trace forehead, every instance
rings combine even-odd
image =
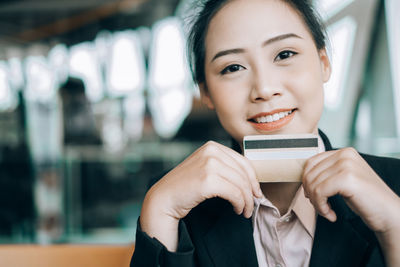
[[[257,43],[261,43],[266,40],[275,36],[288,33],[294,33],[304,38],[312,41],[312,37],[307,28],[303,20],[300,16],[297,11],[293,9],[290,5],[280,0],[232,0],[223,6],[216,14],[210,22],[206,38],[206,44],[207,50],[222,49],[232,48],[233,46],[246,47]]]

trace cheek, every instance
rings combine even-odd
[[[324,90],[322,78],[321,73],[316,68],[316,71],[312,71],[308,68],[310,71],[298,73],[295,77],[294,81],[296,85],[293,85],[293,92],[300,106],[299,107],[302,111],[308,114],[313,117],[313,120],[319,120],[322,113],[324,102]]]
[[[312,102],[315,106],[318,102],[323,105],[323,84],[324,84],[321,70],[320,65],[316,64],[317,60],[315,60],[311,62],[304,62],[303,66],[298,68],[293,69],[292,74],[291,72],[291,77],[296,77],[292,80],[296,85],[296,92],[300,98],[305,98],[303,99]]]
[[[209,86],[209,91],[217,112],[224,113],[230,113],[240,107],[243,107],[245,102],[248,98],[246,96],[246,90],[241,82],[231,82],[215,80],[211,80],[208,82]]]
[[[246,101],[248,100],[248,96],[246,92],[246,89],[239,85],[241,83],[231,83],[225,82],[217,83],[210,80],[209,83],[209,92],[215,108],[215,111],[218,117],[220,122],[225,130],[234,138],[238,140],[242,137],[238,128],[242,119],[246,114]]]
[[[244,107],[243,99],[244,101],[245,97],[233,89],[231,90],[220,90],[219,92],[212,95],[215,106],[215,109],[219,117],[223,118],[225,121],[233,119],[238,117],[238,114],[242,114],[242,107]]]

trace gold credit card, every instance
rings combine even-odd
[[[318,136],[311,134],[297,134],[295,135],[261,135],[245,136],[243,142],[244,156],[248,158],[255,170],[259,182],[301,182],[301,178],[304,166],[307,159],[317,154],[319,150],[318,145]]]

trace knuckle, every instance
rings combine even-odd
[[[303,184],[305,188],[312,189],[313,185],[313,182],[319,177],[314,177],[316,176],[311,173],[307,173],[309,174],[303,175],[302,180],[303,178]]]
[[[352,174],[352,169],[349,167],[343,167],[340,172],[340,177],[345,181],[349,181],[353,175]]]
[[[245,206],[245,202],[244,199],[238,199],[238,206],[240,210],[243,210]]]
[[[216,178],[214,175],[205,175],[202,180],[201,184],[199,187],[203,193],[204,191],[208,197],[216,197],[218,194],[218,189],[215,182]]]
[[[206,189],[210,189],[212,185],[212,182],[214,178],[212,174],[208,174],[206,173],[205,175],[201,176],[202,183],[203,185]]]
[[[348,157],[353,157],[357,154],[358,154],[356,150],[354,148],[350,147],[345,147],[347,148],[342,149],[342,151],[341,151],[343,156]]]
[[[207,157],[206,161],[205,159],[204,169],[208,172],[210,172],[216,169],[218,162],[218,160],[216,158],[212,157]]]
[[[353,154],[358,154],[358,153],[356,149],[352,147],[348,147],[347,150]]]
[[[253,191],[251,185],[248,183],[246,183],[244,190],[244,192],[247,198],[252,199]]]
[[[350,169],[346,169],[341,172],[342,175],[341,175],[343,182],[344,183],[348,185],[351,185],[355,183],[356,177],[355,177]]]
[[[243,211],[244,208],[246,204],[244,199],[240,197],[240,193],[238,197],[234,196],[238,193],[232,193],[232,198],[230,202],[234,206],[235,210],[239,212]]]
[[[246,196],[246,200],[247,202],[250,206],[254,204],[253,199],[251,192]]]
[[[329,210],[327,206],[326,206],[324,202],[320,203],[319,202],[319,207],[318,209],[320,214],[325,215],[327,214]]]
[[[214,142],[215,141],[210,140],[206,142],[205,145],[206,146],[213,146]]]
[[[316,198],[318,198],[322,197],[323,192],[321,187],[319,186],[318,186],[313,189],[313,193]]]
[[[351,169],[351,165],[350,161],[346,158],[341,158],[338,160],[338,164],[340,168],[344,170],[348,170]]]
[[[304,167],[303,172],[309,171],[313,165],[313,161],[312,159],[308,159],[305,163]]]
[[[201,182],[203,187],[203,190],[210,192],[213,192],[218,190],[216,186],[217,186],[217,181],[216,183],[217,177],[217,176],[213,174],[207,174],[205,175],[204,175]]]
[[[343,171],[340,176],[341,182],[340,180],[343,189],[350,192],[354,192],[360,189],[358,187],[359,182],[358,179],[352,172],[348,171]]]
[[[313,163],[313,158],[310,158],[306,160],[304,167],[307,168],[311,167]]]
[[[310,179],[310,175],[306,174],[303,173],[302,180],[304,187],[308,187],[310,183],[311,177]]]
[[[245,189],[246,190],[251,190],[252,186],[252,185],[251,181],[247,178],[247,174],[242,172],[238,172],[238,177],[240,177],[239,182],[241,187]]]
[[[244,204],[244,199],[243,199],[241,191],[239,189],[235,189],[232,193],[232,197],[237,200],[241,202],[243,202],[243,206]]]
[[[208,143],[207,141],[203,147],[204,149],[202,150],[206,153],[215,153],[216,149],[217,149],[216,144],[214,141],[208,141]]]

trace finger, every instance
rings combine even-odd
[[[315,187],[329,177],[338,172],[339,168],[336,164],[337,163],[336,154],[331,155],[327,157],[314,166],[310,171],[304,174],[303,175],[302,180],[303,178],[303,185],[306,195],[308,195],[310,191],[313,191]]]
[[[327,201],[329,197],[339,194],[347,198],[352,197],[347,191],[347,186],[342,175],[340,171],[337,172],[328,177],[322,182],[317,185],[309,195],[310,200],[314,205],[317,211],[323,216],[332,221],[336,216]]]
[[[208,141],[204,147],[204,151],[206,158],[210,157],[217,158],[222,161],[231,168],[235,169],[243,174],[243,176],[247,176],[248,175],[248,171],[242,167],[232,155],[231,154],[235,151],[229,151],[230,149],[222,145],[212,141]]]
[[[245,203],[243,210],[243,214],[246,218],[250,218],[252,214],[254,207],[254,203],[253,196],[251,190],[243,190],[243,188],[239,186],[238,185],[236,180],[226,176],[220,176],[224,179],[236,186],[242,193],[242,197]]]
[[[303,172],[304,175],[316,176],[316,173],[320,173],[321,171],[326,169],[333,165],[334,164],[336,159],[338,158],[337,153],[330,153],[331,151],[328,152],[319,154],[318,157],[315,156],[311,158],[307,161],[304,169]]]
[[[332,176],[337,173],[337,169],[333,168],[329,168],[327,169],[323,169],[318,172],[313,172],[312,174],[310,173],[303,177],[303,186],[306,197],[309,197],[312,192],[314,192],[317,186],[328,178]]]
[[[344,148],[333,153],[327,154],[325,158],[318,162],[309,172],[304,174],[303,179],[306,189],[307,193],[314,188],[318,184],[323,182],[326,178],[335,174],[341,179],[348,176],[354,176],[353,174],[357,172],[357,167],[358,169],[360,164],[356,157],[360,155],[352,148]],[[349,183],[344,180],[343,183],[348,185]]]
[[[316,155],[312,157],[307,160],[303,171],[303,174],[306,174],[312,169],[319,163],[329,157],[330,157],[338,152],[336,151],[326,151],[328,152],[323,152]]]
[[[336,214],[331,207],[329,203],[327,198],[322,198],[318,200],[321,202],[316,203],[314,206],[319,214],[324,217],[328,220],[332,222],[335,222],[337,218],[337,216]]]
[[[218,177],[222,177],[230,183],[234,184],[242,193],[243,199],[245,200],[245,204],[244,213],[246,217],[250,217],[253,210],[254,204],[252,189],[250,184],[247,178],[243,176],[243,172],[238,171],[237,168],[230,168],[224,161],[221,157],[212,157],[208,159],[205,167],[206,175],[209,176],[210,174]],[[231,160],[227,162],[232,162]]]
[[[213,157],[209,158],[206,166],[208,173],[215,173],[233,183],[242,190],[244,194],[248,195],[248,197],[252,198],[252,188],[250,183],[246,176],[246,173],[234,166],[232,160],[228,160],[223,157]]]
[[[338,160],[340,157],[344,160],[354,160],[359,159],[362,161],[364,161],[357,151],[353,148],[351,147],[347,147],[339,150],[329,151],[318,154],[310,158],[306,163],[303,173],[307,173],[317,165],[323,162],[325,162],[328,158],[332,159],[335,158]]]
[[[232,204],[234,210],[237,214],[241,214],[244,210],[245,206],[245,201],[243,197],[242,191],[236,186],[225,179],[216,175],[213,177],[209,177],[208,181],[205,185],[205,198],[219,197],[228,201]]]
[[[258,182],[254,168],[253,168],[248,159],[243,156],[235,151],[222,145],[217,146],[228,156],[232,158],[238,165],[242,170],[246,172],[253,191],[253,194],[257,197],[262,197],[263,195],[260,187],[260,183]]]
[[[252,189],[247,179],[245,178],[239,173],[232,169],[227,168],[227,170],[222,170],[222,168],[218,175],[234,185],[241,190],[243,198],[245,202],[243,213],[246,218],[249,218],[252,214],[254,207],[254,203]]]

